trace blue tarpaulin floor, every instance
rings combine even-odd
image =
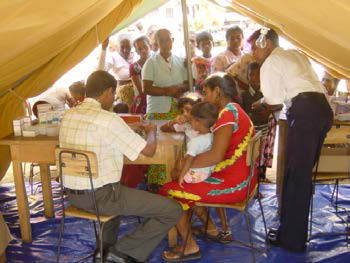
[[[61,216],[61,211],[59,203],[59,185],[53,182],[53,187],[56,218],[48,219],[43,216],[43,204],[41,199],[40,184],[34,184],[34,190],[38,190],[34,195],[30,195],[29,185],[28,190],[33,242],[29,244],[22,243],[20,238],[18,217],[15,196],[14,185],[0,186],[0,209],[9,227],[14,239],[6,250],[8,262],[55,262],[58,236],[58,228]],[[266,254],[255,253],[257,262],[350,262],[350,249],[347,245],[345,235],[338,235],[314,238],[309,242],[305,253],[291,253],[279,248],[271,248]],[[62,241],[60,262],[75,262],[94,251],[95,241],[92,221],[68,217],[65,224],[65,229]],[[346,232],[346,224],[335,214],[335,210],[330,201],[332,193],[333,185],[317,185],[314,201],[313,228],[313,233],[338,232]],[[252,262],[253,258],[250,250],[235,242],[224,245],[197,239],[202,253],[202,258],[191,262],[228,262]],[[261,191],[264,196],[262,200],[268,227],[278,225],[277,204],[277,197],[275,193],[275,185],[271,184],[261,185]],[[251,223],[253,231],[253,238],[254,244],[262,249],[266,249],[264,241],[265,237],[261,215],[257,201],[255,199],[251,202],[249,210]],[[229,223],[235,239],[245,241],[249,241],[243,215],[230,211],[226,211]],[[339,206],[347,210],[341,209],[337,214],[347,222],[348,214],[346,210],[350,211],[350,186],[342,184],[339,188]],[[120,236],[131,230],[139,223],[136,217],[123,217],[121,224]],[[162,251],[167,248],[167,241],[165,238],[155,250],[151,257],[151,262],[162,262],[161,255]],[[218,221],[215,212],[213,212],[214,221]],[[91,257],[83,262],[93,262]]]

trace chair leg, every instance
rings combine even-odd
[[[253,262],[255,262],[255,249],[253,245],[252,236],[250,225],[249,216],[247,212],[242,213],[244,214],[245,219],[247,227],[249,237],[249,241],[251,248],[253,258]]]
[[[207,207],[207,214],[205,226],[204,237],[205,240],[207,238],[207,234],[209,219],[210,211],[210,207]]]
[[[30,169],[29,182],[31,191],[31,195],[33,195],[33,186],[34,170],[34,166],[32,162],[30,165]]]
[[[63,215],[61,219],[60,225],[59,228],[59,236],[58,241],[57,256],[56,261],[57,263],[59,262],[60,254],[60,248],[62,236],[64,230],[65,216]]]
[[[95,239],[97,243],[98,241],[98,234],[96,224],[97,223],[93,220],[92,220],[94,227]]]
[[[268,234],[267,233],[267,229],[266,222],[263,209],[261,199],[258,195],[258,201],[260,208],[262,216],[263,224],[264,224],[265,236],[265,240],[266,244],[268,244],[267,239]],[[258,192],[259,194],[259,191]]]

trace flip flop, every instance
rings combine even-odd
[[[179,257],[173,258],[167,258],[165,255],[165,250],[162,254],[162,258],[164,261],[171,262],[180,262],[193,260],[198,259],[200,259],[202,255],[201,255],[200,251],[197,251],[197,252],[185,255],[182,256],[182,252],[177,252],[173,250],[171,250],[169,251]]]
[[[211,241],[222,244],[227,244],[233,241],[230,233],[230,238],[225,234],[227,233],[220,232],[216,235],[209,235],[210,231],[205,234],[204,231],[203,226],[199,226],[197,227],[192,229],[192,234],[199,238],[203,238],[205,237]]]

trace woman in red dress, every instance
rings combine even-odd
[[[219,116],[213,130],[214,136],[212,148],[208,151],[195,157],[192,167],[194,168],[205,167],[215,165],[214,170],[210,177],[203,182],[194,184],[184,183],[182,189],[177,182],[171,182],[166,184],[161,188],[160,193],[175,199],[179,201],[182,206],[184,211],[182,217],[176,226],[182,240],[184,240],[188,229],[188,222],[189,210],[193,205],[197,201],[209,203],[229,203],[240,202],[246,198],[248,187],[249,168],[246,164],[246,149],[249,141],[254,135],[254,128],[252,123],[248,116],[238,104],[234,103],[237,93],[234,80],[228,74],[215,74],[210,76],[203,82],[201,86],[203,90],[204,100],[215,104],[219,110]],[[184,253],[183,261],[190,260],[202,257],[201,256],[198,245],[190,233]],[[163,252],[163,259],[167,261],[176,262],[180,259],[184,247],[180,245],[169,251]],[[216,227],[210,219],[207,232],[214,235],[219,233]],[[204,209],[198,208],[196,214],[200,217],[202,221],[206,219]],[[257,178],[254,176],[250,184],[249,193],[255,187]]]

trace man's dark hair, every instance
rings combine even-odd
[[[193,105],[191,112],[192,117],[195,119],[202,121],[207,128],[209,128],[214,125],[218,117],[218,110],[216,106],[215,105],[208,102],[200,102]]]
[[[240,103],[240,99],[239,99],[235,81],[229,74],[225,73],[214,73],[207,77],[201,84],[201,89],[203,89],[203,87],[208,87],[212,90],[214,90],[216,86],[220,89],[220,93],[225,97],[228,98],[234,102]]]
[[[234,33],[234,32],[238,32],[243,35],[243,30],[238,26],[235,26],[228,28],[226,32],[226,40],[229,40],[230,35]]]
[[[198,49],[201,41],[204,41],[208,40],[213,42],[213,38],[211,34],[210,33],[206,31],[202,31],[202,32],[196,34],[196,39],[197,47]]]
[[[121,102],[117,103],[115,106],[114,104],[113,111],[116,113],[127,113],[129,112],[129,108],[127,104],[123,102]]]
[[[117,81],[116,80],[112,75],[105,71],[101,70],[92,73],[88,78],[86,84],[86,97],[93,98],[100,96],[104,91],[112,87],[114,91],[115,90],[117,85]]]
[[[135,47],[136,42],[140,41],[144,41],[145,42],[149,45],[150,45],[150,43],[149,39],[145,36],[141,36],[137,38],[133,41],[133,46]]]
[[[269,39],[277,48],[279,45],[279,37],[275,30],[273,29],[269,29],[266,36],[266,39]],[[248,43],[252,43],[252,41],[256,41],[259,37],[261,33],[261,29],[257,29],[248,39]]]

